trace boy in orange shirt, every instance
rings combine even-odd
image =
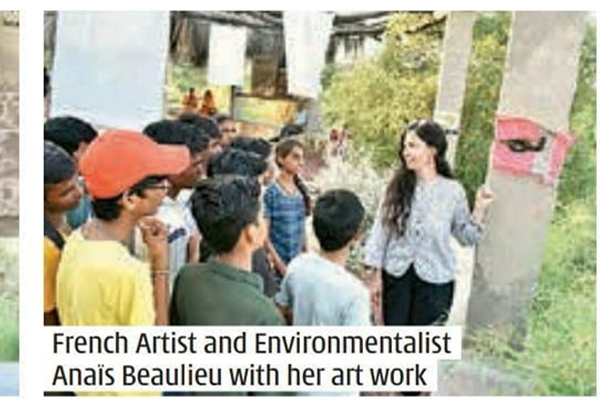
[[[71,232],[66,220],[66,212],[77,208],[82,196],[82,191],[78,184],[78,177],[77,170],[74,160],[61,148],[46,140],[44,144],[44,325],[61,325],[56,306],[56,278],[58,266],[66,236]]]

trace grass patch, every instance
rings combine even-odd
[[[5,361],[17,361],[19,357],[18,293],[18,239],[5,239],[0,242],[0,362]]]
[[[572,203],[558,215],[553,224],[547,243],[547,249],[538,286],[528,321],[528,333],[522,351],[515,351],[509,347],[507,337],[500,332],[493,330],[484,330],[476,332],[473,339],[476,352],[486,357],[501,361],[502,365],[531,383],[534,389],[533,395],[595,395],[596,391],[596,253],[596,225],[595,202],[592,198]]]
[[[0,361],[17,361],[19,358],[19,339],[18,316],[17,304],[14,302],[0,297]]]

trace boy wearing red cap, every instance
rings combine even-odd
[[[92,143],[80,161],[80,171],[85,180],[87,190],[91,198],[94,217],[68,238],[63,251],[57,279],[57,303],[62,325],[143,325],[166,324],[167,318],[168,278],[166,228],[153,217],[167,192],[168,186],[165,176],[178,174],[189,165],[189,151],[183,146],[160,146],[141,133],[128,131],[107,131]],[[126,246],[136,226],[141,228],[144,241],[148,247],[150,265],[133,257]]]

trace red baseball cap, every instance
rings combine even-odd
[[[145,178],[151,176],[175,175],[186,169],[190,163],[190,154],[187,146],[171,145],[159,145],[142,133],[133,131],[117,130],[108,130],[95,139],[85,152],[79,163],[79,168],[88,192],[92,198],[99,199],[112,198],[124,192]]]

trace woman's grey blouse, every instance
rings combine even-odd
[[[380,204],[374,223],[366,244],[364,262],[368,266],[384,269],[387,273],[396,277],[402,276],[413,263],[417,275],[425,281],[438,284],[453,281],[456,271],[456,259],[450,244],[451,234],[462,246],[470,246],[480,242],[484,236],[483,227],[472,220],[464,189],[458,181],[440,177],[432,181],[417,184],[414,195],[410,215],[407,221],[405,234],[400,238],[395,229],[390,229],[382,220],[382,204]]]

